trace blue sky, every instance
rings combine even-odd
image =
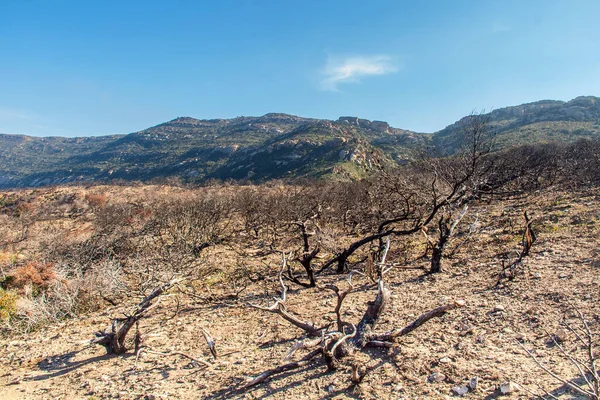
[[[474,110],[491,109],[543,99],[567,100],[580,95],[600,95],[600,0],[406,1],[335,1],[331,0],[275,1],[74,1],[0,0],[0,132],[38,135],[80,136],[134,132],[183,115],[199,118],[222,118],[280,112],[310,117],[335,119],[343,114],[388,121],[392,126],[424,132],[436,131]]]

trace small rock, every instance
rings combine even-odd
[[[567,339],[567,334],[566,330],[562,328],[558,328],[554,334],[554,340],[555,338],[556,342],[561,343],[565,342]]]
[[[467,386],[463,385],[464,386],[456,386],[452,388],[452,392],[456,395],[458,396],[462,396],[469,392],[469,388]]]
[[[20,385],[22,382],[22,378],[20,377],[18,377],[8,382],[8,385]]]
[[[470,381],[468,385],[470,389],[470,390],[474,391],[477,389],[479,378],[476,376],[470,380]]]
[[[505,311],[505,307],[501,304],[498,304],[493,308],[493,312],[501,312]]]
[[[445,364],[450,363],[452,360],[448,357],[444,357],[439,359],[439,362]]]
[[[541,273],[534,273],[532,276],[533,279],[541,279],[542,276]]]
[[[404,392],[405,389],[404,388],[401,384],[396,384],[393,390],[394,391],[400,393]]]
[[[518,332],[515,336],[515,339],[520,342],[525,342],[527,338],[525,334],[519,333]]]
[[[568,274],[564,273],[562,273],[558,275],[559,279],[563,279],[568,278]]]
[[[444,373],[435,372],[431,374],[427,379],[430,383],[438,382],[442,382],[446,379],[446,375],[442,374]]]
[[[509,394],[515,392],[519,390],[518,386],[513,382],[509,381],[505,382],[500,385],[500,392],[503,394]]]
[[[454,346],[458,350],[462,350],[466,348],[467,348],[468,344],[465,342],[460,342]]]

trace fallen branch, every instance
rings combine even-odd
[[[217,359],[217,353],[214,340],[210,335],[206,329],[202,328],[201,329],[204,337],[206,341],[210,351],[215,360]]]
[[[321,349],[316,349],[311,352],[298,361],[285,364],[267,371],[266,371],[251,379],[243,386],[243,389],[248,388],[257,384],[263,382],[270,377],[284,372],[302,367],[309,364],[313,358],[314,358],[323,352]]]
[[[151,350],[145,347],[140,348],[136,354],[136,358],[134,363],[134,367],[137,368],[137,363],[140,356],[144,352],[151,354],[159,355],[164,356],[172,356],[177,355],[182,356],[189,359],[194,362],[204,365],[205,367],[212,368],[211,364],[204,360],[196,358],[185,353],[176,351],[167,353],[159,352]]]
[[[180,282],[183,279],[177,278],[173,278],[168,282],[161,285],[156,288],[137,305],[130,313],[126,314],[125,318],[114,318],[108,328],[103,331],[94,333],[97,337],[90,342],[93,344],[99,344],[105,347],[108,354],[122,354],[127,351],[126,340],[127,334],[134,325],[151,310],[157,306],[162,295],[172,287]]]
[[[559,349],[563,356],[575,366],[581,376],[581,380],[567,380],[554,372],[537,358],[532,351],[526,349],[522,342],[516,341],[517,343],[534,362],[545,372],[557,381],[592,400],[596,400],[600,399],[600,372],[597,368],[597,360],[598,356],[597,349],[593,334],[586,319],[581,311],[573,307],[582,326],[578,327],[564,320],[561,324],[570,331],[583,346],[576,345],[570,350],[561,344],[564,339],[560,339],[546,331],[550,340],[554,347]],[[580,358],[581,354],[575,354],[579,351],[584,354],[585,359]],[[547,394],[549,393],[540,387]]]
[[[443,316],[447,312],[464,306],[467,303],[463,300],[457,300],[454,302],[434,309],[422,314],[414,321],[408,325],[400,329],[397,329],[383,333],[376,334],[376,333],[368,335],[367,338],[370,342],[385,341],[389,341],[395,338],[406,335],[413,331],[431,319]]]

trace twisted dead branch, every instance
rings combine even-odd
[[[336,370],[344,358],[348,358],[354,353],[368,347],[376,347],[389,348],[393,346],[393,340],[397,338],[408,334],[418,328],[431,319],[440,317],[450,311],[465,305],[464,300],[458,300],[452,303],[431,310],[419,316],[415,321],[404,327],[381,333],[373,332],[378,321],[389,305],[390,292],[385,283],[385,275],[391,268],[385,268],[385,257],[389,248],[389,239],[379,264],[380,270],[377,295],[374,300],[368,303],[366,311],[357,325],[342,320],[341,311],[344,299],[353,291],[352,277],[359,272],[353,271],[348,275],[348,289],[342,291],[335,285],[326,286],[336,294],[337,300],[335,309],[336,319],[336,329],[329,331],[327,327],[316,329],[315,325],[301,321],[295,316],[290,320],[284,306],[287,290],[280,275],[285,267],[285,257],[283,257],[279,278],[282,289],[282,296],[275,300],[275,304],[269,307],[250,305],[255,308],[279,314],[285,319],[308,333],[319,337],[296,342],[285,357],[284,361],[289,360],[298,350],[313,349],[298,361],[289,362],[259,374],[255,377],[247,379],[241,390],[247,389],[281,373],[303,367],[315,361],[320,354],[330,370]],[[360,382],[364,376],[360,371],[359,366],[353,365],[352,381],[356,384]]]
[[[285,254],[282,254],[282,264],[278,276],[281,289],[281,294],[279,298],[274,298],[275,302],[271,306],[267,307],[249,303],[248,305],[253,308],[281,315],[285,320],[314,336],[319,334],[325,328],[318,327],[311,322],[303,321],[288,311],[286,307],[286,298],[288,287],[284,284],[282,275],[284,270],[287,266],[287,262]]]

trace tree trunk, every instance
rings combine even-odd
[[[300,261],[306,272],[307,276],[309,280],[309,284],[308,287],[314,287],[316,286],[316,282],[314,274],[314,271],[311,265],[311,262],[314,256],[310,256],[308,257],[303,257]]]
[[[450,224],[450,216],[446,217],[442,216],[439,221],[439,238],[437,243],[433,247],[432,252],[431,265],[429,273],[431,274],[436,273],[440,273],[442,270],[442,260],[445,247],[452,233],[452,230]]]
[[[339,274],[343,274],[346,270],[346,265],[347,257],[349,256],[347,256],[344,251],[338,258],[337,263],[337,271],[335,271]]]
[[[432,254],[431,265],[429,273],[431,274],[435,273],[439,273],[442,271],[441,266],[441,261],[443,253],[443,249],[436,245],[433,249]]]

